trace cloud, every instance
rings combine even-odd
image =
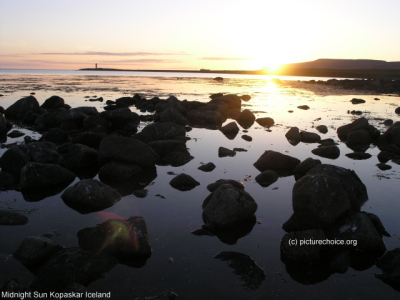
[[[84,52],[61,52],[39,53],[33,53],[31,54],[38,55],[60,55],[85,56],[153,56],[174,55],[189,55],[188,53],[182,52],[171,53],[149,52],[97,52],[88,51]]]
[[[251,60],[255,60],[252,58],[235,58],[219,57],[204,57],[200,59],[204,60],[208,60],[225,61],[240,61]]]

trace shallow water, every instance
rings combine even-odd
[[[224,297],[231,299],[374,299],[381,297],[397,299],[400,293],[374,277],[374,273],[381,273],[381,269],[371,266],[364,270],[349,268],[345,274],[334,273],[314,284],[304,284],[285,266],[280,257],[280,242],[285,233],[281,227],[292,213],[291,193],[295,181],[293,176],[281,178],[269,187],[263,188],[253,180],[260,173],[252,165],[265,150],[275,150],[303,160],[308,157],[319,158],[322,162],[353,169],[367,187],[369,199],[361,209],[377,214],[392,237],[383,237],[388,251],[400,246],[400,227],[397,214],[400,210],[398,198],[400,178],[400,166],[390,162],[392,170],[382,171],[376,167],[379,150],[372,145],[367,151],[373,156],[367,160],[352,160],[344,155],[353,152],[337,139],[336,128],[357,118],[347,111],[360,110],[367,119],[382,132],[387,128],[381,123],[385,119],[400,120],[393,110],[400,105],[400,98],[388,95],[369,95],[362,92],[326,89],[326,87],[295,82],[278,84],[272,80],[229,78],[220,83],[211,78],[102,76],[98,75],[0,75],[0,105],[6,108],[21,97],[34,92],[40,104],[53,95],[61,96],[71,106],[96,106],[100,112],[104,104],[99,102],[88,102],[86,96],[114,100],[119,97],[139,93],[149,99],[155,96],[164,99],[173,94],[179,99],[207,101],[210,94],[220,92],[252,95],[252,100],[243,103],[243,108],[248,108],[258,117],[272,117],[276,123],[269,131],[255,124],[247,133],[241,132],[232,140],[227,139],[220,131],[195,128],[186,134],[190,139],[186,144],[194,159],[182,167],[158,166],[156,178],[146,187],[148,195],[144,198],[127,195],[115,205],[99,213],[81,214],[65,205],[59,194],[37,202],[27,202],[22,194],[14,191],[0,192],[0,209],[8,208],[26,213],[30,219],[26,226],[0,226],[0,285],[8,278],[17,278],[24,284],[28,284],[34,277],[23,265],[13,258],[12,254],[25,237],[50,233],[53,239],[66,247],[77,246],[77,232],[86,227],[92,227],[115,215],[125,218],[137,215],[145,217],[153,253],[142,268],[135,268],[119,264],[103,277],[87,286],[90,291],[111,292],[113,299],[130,299],[141,296],[152,296],[167,291],[175,291],[181,299],[218,299]],[[250,233],[238,239],[235,245],[228,245],[214,236],[197,236],[190,233],[203,225],[201,204],[209,194],[205,186],[221,178],[235,179],[244,182],[247,192],[257,201],[256,223]],[[322,138],[332,138],[339,143],[341,156],[335,160],[318,157],[310,152],[318,145],[301,143],[295,146],[289,144],[284,135],[291,126],[317,133],[315,127],[322,124],[330,129]],[[239,278],[226,263],[214,257],[222,251],[236,251],[248,255],[264,270],[266,277],[257,289],[249,290],[243,287]],[[182,192],[174,189],[168,183],[174,177],[167,172],[187,173],[201,183],[191,191]],[[218,158],[219,146],[230,148],[244,148],[248,152],[238,152],[235,157]],[[213,162],[217,168],[207,174],[197,169],[201,163]],[[365,99],[366,104],[354,105],[348,101],[355,97]],[[242,134],[250,135],[254,141],[248,142],[240,138]],[[22,142],[23,138],[9,139],[6,144]],[[297,109],[298,105],[309,105],[309,110]],[[37,139],[39,134],[24,130]],[[300,278],[307,276],[300,271]],[[0,155],[6,150],[0,148]]]

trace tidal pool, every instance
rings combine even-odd
[[[27,196],[15,191],[0,191],[0,209],[10,209],[25,213],[29,218],[28,224],[21,226],[0,226],[0,286],[9,278],[17,278],[24,286],[34,279],[34,275],[11,255],[25,237],[46,234],[65,247],[78,247],[77,231],[87,227],[92,227],[116,216],[122,217],[141,216],[145,218],[153,253],[141,268],[118,264],[101,278],[91,283],[87,288],[94,292],[111,292],[112,299],[133,299],[137,297],[154,296],[169,290],[177,293],[180,299],[324,299],[398,299],[399,292],[375,277],[374,273],[383,273],[373,264],[362,267],[350,267],[345,274],[334,273],[325,274],[308,281],[308,270],[294,270],[281,261],[280,242],[285,233],[281,226],[292,214],[292,190],[295,180],[293,176],[283,177],[268,187],[262,187],[254,181],[259,172],[253,165],[265,150],[274,150],[303,160],[309,157],[320,159],[322,163],[331,164],[354,170],[367,188],[369,199],[361,209],[378,215],[391,236],[383,238],[388,251],[400,246],[399,201],[400,166],[390,161],[392,169],[382,172],[377,166],[379,149],[372,144],[367,151],[372,157],[366,160],[352,160],[344,155],[353,151],[338,139],[336,129],[362,115],[383,133],[387,127],[381,123],[386,119],[400,120],[394,111],[400,104],[399,97],[392,95],[372,95],[357,91],[346,91],[315,84],[259,79],[225,78],[221,83],[210,78],[109,76],[97,75],[18,75],[0,74],[0,105],[6,108],[20,98],[34,92],[40,104],[53,95],[61,96],[71,107],[94,106],[101,112],[105,102],[88,102],[90,98],[103,97],[104,101],[138,93],[148,99],[156,96],[164,100],[171,94],[182,100],[209,101],[209,95],[215,93],[229,93],[252,96],[250,102],[242,102],[242,109],[249,109],[258,117],[272,117],[276,124],[267,130],[256,123],[249,129],[240,131],[234,139],[228,139],[218,130],[195,128],[187,133],[189,139],[186,144],[194,159],[181,167],[157,166],[157,177],[145,187],[148,191],[147,197],[139,198],[131,194],[125,196],[115,205],[101,212],[82,214],[65,205],[59,194],[34,202],[28,202]],[[216,236],[198,236],[191,233],[202,226],[202,203],[209,194],[206,186],[222,178],[238,180],[245,184],[245,190],[257,201],[256,222],[243,237],[239,234],[234,244]],[[333,138],[339,145],[341,156],[335,160],[319,157],[310,152],[319,144],[300,143],[293,147],[284,136],[291,126],[314,133],[317,125],[327,125],[328,133],[319,135],[323,138]],[[265,272],[265,277],[249,288],[226,262],[216,257],[220,252],[236,251],[248,256]],[[201,183],[193,190],[182,192],[171,187],[168,182],[174,177],[170,172],[177,174],[186,173]],[[233,157],[218,157],[219,146],[231,149],[242,148],[247,151],[239,152]],[[212,172],[203,172],[197,169],[201,164],[211,162],[217,166]],[[23,137],[13,139],[9,137],[0,150],[2,156],[8,144],[23,143]],[[39,133],[14,126],[35,139],[40,137]],[[354,105],[349,101],[353,98],[363,98],[367,103]],[[242,134],[252,136],[251,143],[241,138]],[[298,109],[299,105],[309,105],[309,110]],[[361,115],[355,114],[351,111],[360,111]],[[132,111],[144,114],[132,107]],[[142,122],[140,129],[148,124]],[[79,181],[78,177],[71,185]],[[234,120],[228,119],[226,124]]]

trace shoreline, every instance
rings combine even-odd
[[[106,68],[82,68],[77,71],[100,71],[145,72],[183,73],[215,74],[231,74],[254,75],[265,75],[288,76],[320,77],[348,78],[361,79],[359,78],[374,79],[400,80],[400,69],[319,69],[297,68],[285,69],[275,72],[270,72],[263,70],[189,70],[153,70],[149,69],[145,70],[139,69],[128,69]]]

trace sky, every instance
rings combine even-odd
[[[396,0],[247,0],[72,0],[65,1],[47,0],[0,0],[0,68],[33,69],[66,69],[93,68],[97,62],[98,67],[128,69],[177,69],[194,70],[203,69],[226,70],[254,70],[264,68],[272,69],[283,63],[305,62],[321,58],[352,59],[374,59],[390,61],[400,61],[400,25],[399,21],[400,1]]]

